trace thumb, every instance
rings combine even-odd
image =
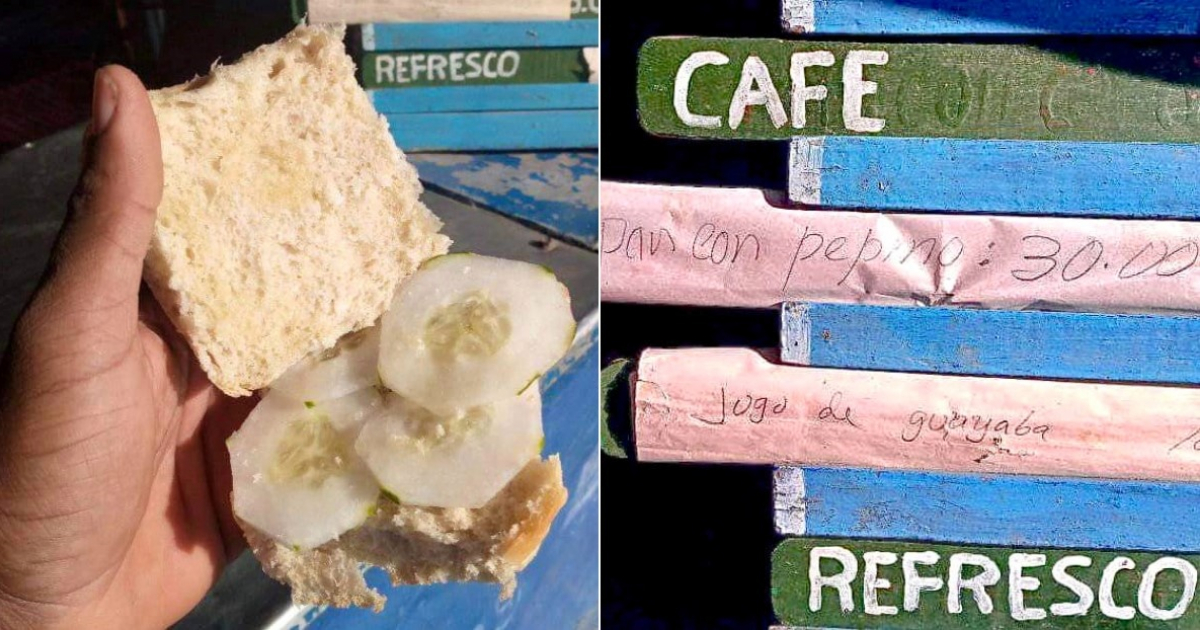
[[[49,301],[69,312],[102,313],[132,324],[136,322],[137,302],[143,264],[153,231],[157,208],[162,196],[163,172],[159,134],[147,92],[138,78],[128,69],[118,66],[106,66],[96,71],[91,120],[86,139],[85,166],[70,204],[67,220],[59,236],[43,290]]]

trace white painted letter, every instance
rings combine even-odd
[[[1052,575],[1057,582],[1071,591],[1079,598],[1075,603],[1056,603],[1051,605],[1050,610],[1051,614],[1057,616],[1085,616],[1094,602],[1094,594],[1088,585],[1072,576],[1066,571],[1070,567],[1088,567],[1092,565],[1092,559],[1085,556],[1075,555],[1069,555],[1063,557],[1052,566]]]
[[[426,71],[427,67],[424,63],[427,56],[423,54],[414,54],[409,57],[412,77],[412,81],[420,81],[422,69]]]
[[[394,71],[395,61],[393,57],[389,55],[380,55],[376,57],[376,75],[377,79],[380,83],[387,82],[395,82]]]
[[[908,612],[916,611],[919,606],[921,591],[927,591],[933,592],[941,589],[945,583],[941,577],[923,577],[918,574],[916,564],[935,565],[940,559],[939,553],[931,551],[923,552],[907,552],[903,554],[902,567],[904,582],[904,610]]]
[[[1144,616],[1153,620],[1170,620],[1177,619],[1183,616],[1194,597],[1197,585],[1197,570],[1191,563],[1180,558],[1170,557],[1164,557],[1153,562],[1145,569],[1138,590],[1138,607]],[[1154,587],[1158,574],[1169,569],[1179,571],[1183,578],[1183,589],[1178,602],[1171,609],[1163,610],[1154,605],[1153,600]]]
[[[501,53],[498,63],[498,73],[503,77],[513,77],[518,72],[520,64],[520,54],[514,50],[509,50]],[[505,68],[505,61],[509,62],[507,71]]]
[[[890,58],[886,51],[851,51],[845,57],[843,71],[843,122],[848,130],[858,132],[879,132],[883,130],[886,123],[885,119],[864,117],[862,113],[863,96],[878,93],[878,83],[863,80],[863,65],[885,65]]]
[[[949,613],[958,614],[963,611],[961,596],[963,589],[971,590],[979,611],[984,614],[990,614],[993,610],[993,603],[985,588],[999,583],[1001,571],[994,561],[983,555],[967,553],[957,553],[951,555],[947,587],[947,605]],[[969,579],[963,579],[963,569],[966,564],[983,568],[981,573]]]
[[[729,110],[729,127],[735,131],[742,122],[747,107],[758,105],[765,105],[774,127],[779,128],[787,122],[787,115],[767,68],[758,56],[748,56],[743,65],[740,82],[732,97]]]
[[[878,577],[878,566],[895,564],[898,556],[892,552],[872,552],[863,553],[864,562],[863,585],[863,610],[866,615],[895,615],[899,613],[896,606],[881,606],[878,602],[878,590],[888,590],[892,585],[889,580]]]
[[[694,115],[688,108],[687,101],[692,75],[698,68],[709,65],[726,65],[729,60],[727,56],[717,51],[702,51],[691,54],[680,66],[675,77],[673,102],[676,114],[683,124],[689,127],[714,129],[721,127],[721,120],[719,116]]]
[[[1116,574],[1123,570],[1132,570],[1135,566],[1135,562],[1130,558],[1123,556],[1119,556],[1111,561],[1102,572],[1098,596],[1101,614],[1113,618],[1127,620],[1133,619],[1137,611],[1131,606],[1117,606],[1114,599],[1113,588]]]
[[[851,585],[857,574],[857,561],[853,553],[841,547],[814,547],[810,552],[809,578],[810,586],[809,609],[813,612],[820,611],[822,604],[822,588],[827,587],[835,587],[838,592],[842,612],[851,612],[854,608]],[[820,564],[821,559],[829,559],[836,560],[842,564],[842,571],[832,576],[821,575]]]
[[[806,102],[810,100],[825,100],[829,91],[825,85],[807,86],[805,73],[806,67],[817,66],[829,67],[835,63],[834,55],[828,51],[797,52],[792,56],[791,61],[790,75],[792,83],[792,128],[800,129],[805,127],[807,122],[806,111]]]
[[[1024,600],[1024,592],[1036,590],[1040,587],[1040,580],[1023,575],[1023,570],[1027,568],[1044,566],[1046,562],[1046,556],[1041,554],[1012,553],[1009,558],[1009,586],[1008,590],[1010,611],[1011,618],[1016,621],[1023,621],[1045,619],[1047,614],[1044,608],[1026,608]]]

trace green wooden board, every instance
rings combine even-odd
[[[600,416],[601,448],[604,455],[624,459],[628,458],[627,451],[619,436],[628,436],[629,408],[628,374],[632,364],[628,359],[616,359],[602,370],[600,377],[601,407]],[[621,428],[615,430],[614,423],[622,423]]]
[[[375,52],[365,54],[361,63],[364,85],[368,88],[391,88],[447,86],[577,83],[587,83],[589,74],[582,48],[528,48],[524,49],[408,51]]]
[[[599,19],[600,13],[600,0],[572,0],[570,12],[571,19]]]
[[[682,37],[650,38],[641,49],[638,70],[639,115],[646,130],[659,135],[722,139],[781,139],[799,136],[852,135],[1101,141],[1200,142],[1200,46],[1193,39],[1149,48],[1122,41],[1105,40],[1082,50],[1055,50],[1016,44],[869,43]]]
[[[984,547],[830,539],[801,538],[782,541],[772,558],[772,598],[776,616],[786,625],[811,627],[920,629],[939,628],[989,629],[1200,628],[1200,609],[1195,600],[1197,564],[1200,556],[1077,550]],[[874,588],[865,588],[866,574],[875,572]],[[871,614],[864,610],[869,597],[878,608]],[[841,578],[844,586],[820,585]],[[810,565],[815,555],[819,569],[814,575]],[[1020,601],[1014,605],[1012,593],[1021,591]],[[960,612],[949,612],[952,603],[960,605]],[[812,590],[820,590],[819,601],[811,597]]]

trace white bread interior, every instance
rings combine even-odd
[[[165,188],[145,272],[147,283],[189,343],[210,380],[228,395],[241,396],[264,387],[308,353],[332,346],[343,334],[371,325],[389,304],[397,284],[429,257],[447,252],[450,240],[439,233],[441,222],[418,200],[422,190],[416,172],[396,146],[383,119],[355,80],[355,68],[342,43],[344,27],[302,25],[278,42],[262,46],[231,65],[215,65],[208,76],[150,93],[162,140]]]

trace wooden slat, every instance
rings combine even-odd
[[[594,148],[598,145],[598,110],[550,110],[531,112],[498,112],[407,114],[385,114],[397,145],[406,151],[471,151]]]
[[[748,307],[767,307],[788,301],[957,306],[1104,312],[1200,311],[1200,223],[1193,221],[1149,221],[1001,216],[888,214],[779,208],[762,190],[638,185],[607,181],[600,185],[605,208],[601,228],[602,292],[609,301]]]
[[[476,48],[578,47],[597,46],[599,41],[598,20],[565,20],[561,21],[515,22],[392,23],[363,24],[362,29],[362,43],[364,51],[431,50],[457,50],[466,45]]]
[[[895,307],[817,303],[787,303],[782,310],[781,333],[782,361],[789,363],[819,367],[977,375],[1168,383],[1200,383],[1200,369],[1191,340],[1200,340],[1200,317],[1135,316],[1054,312]]]
[[[371,52],[363,55],[360,65],[364,87],[370,88],[412,89],[439,87],[581,83],[589,83],[589,70],[582,48],[535,48],[492,50],[474,48],[470,42],[463,42],[464,48],[456,50],[398,51]]]
[[[1200,145],[1184,144],[1073,142],[915,138],[830,137],[793,139],[789,163],[789,197],[797,203],[836,207],[1002,214],[1034,214],[1155,218],[1197,218],[1200,179],[1192,175],[1200,170]]]
[[[599,105],[599,86],[592,84],[549,84],[545,85],[470,86],[415,88],[402,90],[380,89],[368,91],[377,110],[382,113],[399,114],[446,112],[509,111],[580,109],[596,109]]]
[[[646,350],[639,359],[634,392],[636,449],[640,461],[792,464],[954,472],[1200,481],[1200,389],[1154,386],[915,374],[800,367],[775,364],[753,349],[722,349]]]
[[[1016,35],[1039,34],[1104,35],[1196,35],[1200,30],[1200,2],[1192,0],[1062,0],[1051,2],[1043,0],[783,0],[782,20],[785,30],[795,33],[908,36],[933,35]]]
[[[308,20],[313,23],[322,22],[362,23],[377,22],[424,22],[491,21],[567,20],[571,15],[571,0],[523,0],[519,2],[496,2],[492,0],[415,1],[411,0],[307,0]]]
[[[649,132],[669,136],[736,140],[789,138],[795,136],[858,135],[904,137],[1191,143],[1200,142],[1200,66],[1194,62],[1198,49],[1192,40],[1153,46],[1121,41],[1067,45],[899,43],[685,37],[661,37],[648,40],[640,50],[638,66],[639,120]],[[791,80],[793,66],[804,71],[804,83]]]
[[[597,232],[599,162],[596,153],[548,153],[420,154],[410,156],[410,160],[418,170],[421,179],[427,186],[469,201],[478,206],[534,225],[558,239],[578,244],[593,250],[596,248]]]
[[[1199,555],[1187,555],[1033,547],[983,547],[885,541],[807,538],[784,540],[773,552],[771,587],[773,608],[781,623],[791,626],[912,630],[947,628],[1002,630],[1022,628],[1079,630],[1097,628],[1200,628],[1200,607],[1195,604]]]
[[[1200,504],[1200,484],[1141,481],[1122,481],[1051,477],[956,474],[919,471],[889,471],[846,468],[780,467],[775,472],[775,522],[778,533],[789,536],[862,537],[875,539],[937,541],[967,544],[1053,546],[1091,548],[1200,552],[1200,528],[1179,526],[1193,519],[1193,506]]]

